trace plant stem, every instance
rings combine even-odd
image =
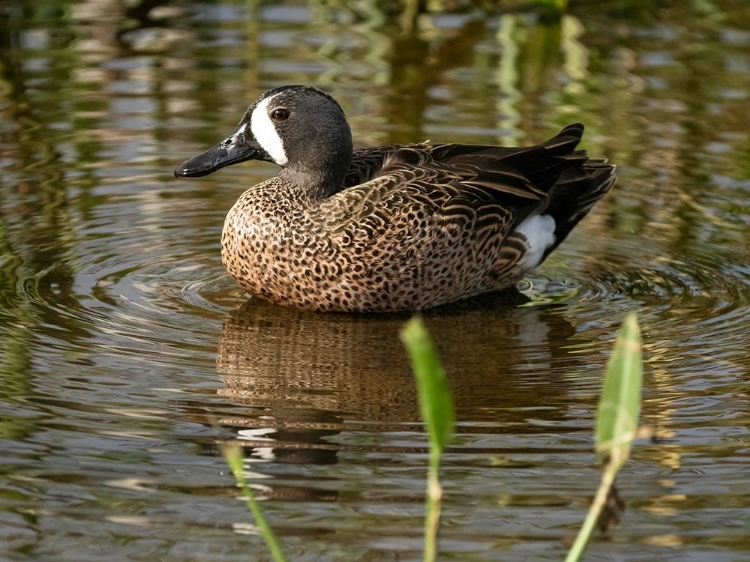
[[[224,451],[224,455],[233,473],[236,482],[243,494],[257,526],[262,536],[268,547],[275,562],[287,562],[279,543],[269,524],[267,522],[258,503],[255,498],[251,489],[248,485],[244,474],[243,459],[239,446],[235,444],[231,446],[225,446]]]
[[[431,446],[427,483],[427,501],[425,522],[424,553],[424,562],[434,562],[436,558],[437,548],[437,536],[441,511],[442,487],[439,480],[440,451]]]
[[[605,505],[610,491],[614,483],[618,467],[613,462],[608,462],[602,476],[602,479],[596,495],[575,541],[568,553],[565,562],[578,562],[581,558],[583,554]]]

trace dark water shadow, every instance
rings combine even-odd
[[[335,463],[339,447],[324,440],[340,431],[404,431],[419,421],[415,384],[398,333],[410,315],[367,315],[329,314],[298,311],[251,299],[235,312],[223,326],[218,348],[217,368],[226,387],[218,392],[235,403],[248,406],[247,414],[222,424],[266,436],[254,445],[273,448],[276,460],[284,457],[291,462]],[[519,292],[493,294],[424,313],[423,317],[440,350],[454,397],[458,419],[467,433],[475,423],[482,423],[482,433],[539,431],[523,425],[529,415],[551,421],[565,414],[554,404],[565,398],[565,383],[560,377],[570,365],[568,352],[559,345],[574,333],[574,327],[552,308],[517,307],[526,300]],[[267,429],[271,428],[271,443],[267,442]]]

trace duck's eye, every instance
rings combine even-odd
[[[288,110],[284,108],[278,108],[273,110],[270,114],[271,118],[276,121],[285,121],[290,115]]]

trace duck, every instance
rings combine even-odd
[[[222,263],[238,285],[254,297],[304,310],[348,312],[414,312],[514,287],[527,273],[540,265],[616,182],[616,167],[603,159],[589,158],[586,151],[577,149],[585,129],[580,123],[570,124],[545,143],[523,147],[422,142],[354,149],[351,130],[342,107],[330,94],[309,85],[289,85],[266,91],[250,106],[230,136],[174,169],[177,178],[203,177],[231,165],[251,160],[269,161],[281,167],[278,175],[245,190],[227,214],[221,237]]]

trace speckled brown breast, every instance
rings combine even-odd
[[[406,202],[403,194],[393,193],[376,201],[354,192],[338,203],[335,216],[329,205],[308,209],[295,208],[287,202],[295,200],[294,194],[284,192],[290,188],[273,179],[246,191],[228,214],[222,237],[222,257],[227,270],[245,290],[268,300],[305,309],[367,311],[421,309],[466,297],[514,282],[510,279],[499,285],[488,275],[498,255],[504,233],[504,224],[496,220],[477,225],[482,212],[499,212],[491,202],[448,215],[439,214],[440,202],[412,192]],[[358,220],[335,220],[339,214]],[[280,198],[287,203],[279,206]]]

